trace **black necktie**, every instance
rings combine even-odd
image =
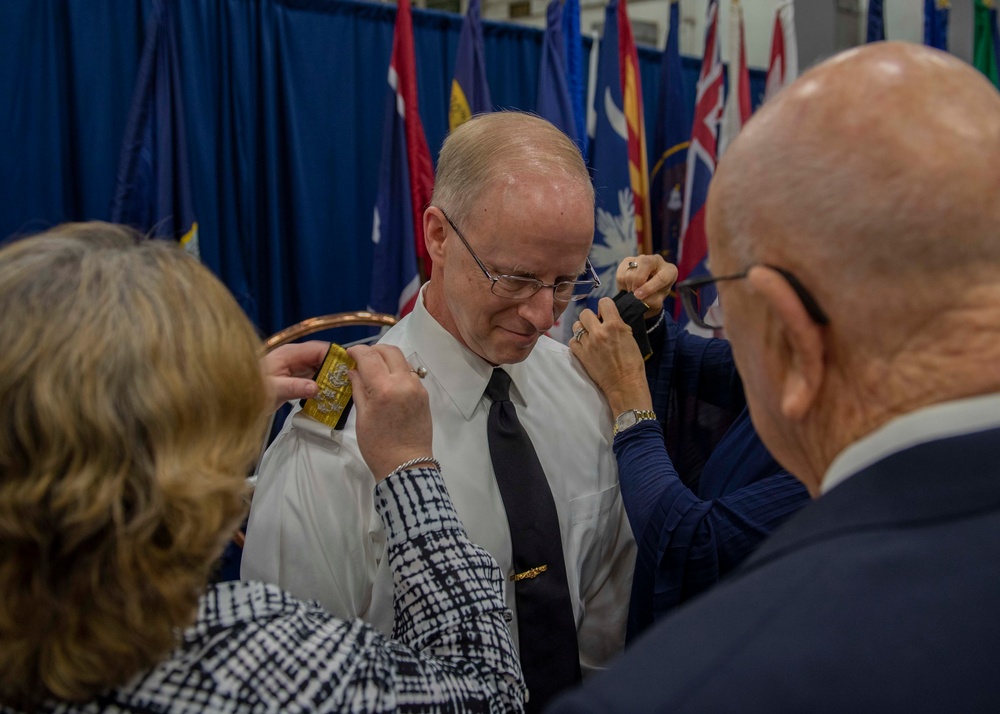
[[[557,513],[551,491],[531,441],[518,419],[513,403],[509,399],[510,376],[500,368],[495,368],[485,393],[492,402],[488,422],[488,441],[496,479],[508,518],[511,539],[519,638],[521,662],[529,692],[528,712],[539,711],[556,694],[581,680],[576,628],[568,587]]]

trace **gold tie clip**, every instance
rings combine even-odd
[[[516,582],[527,579],[531,579],[536,577],[540,574],[547,571],[548,566],[544,564],[540,566],[535,567],[521,573],[512,574],[509,580]]]

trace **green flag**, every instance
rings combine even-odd
[[[973,65],[978,69],[983,72],[995,86],[1000,87],[1000,71],[998,71],[997,52],[995,45],[997,14],[995,0],[975,0]]]

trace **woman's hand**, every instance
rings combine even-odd
[[[276,348],[262,358],[260,363],[266,386],[271,397],[272,410],[278,409],[281,405],[290,400],[315,397],[319,389],[311,377],[320,369],[329,348],[329,343],[320,341],[306,341],[308,342],[287,344]]]
[[[570,348],[605,395],[614,414],[619,414],[629,409],[652,409],[652,401],[646,378],[644,362],[630,326],[623,322],[612,299],[603,297],[598,304],[599,317],[589,309],[583,310],[574,326],[574,338],[570,340]]]
[[[356,434],[362,456],[378,482],[382,480],[401,464],[413,459],[432,456],[432,426],[428,395],[419,378],[397,347],[388,345],[375,345],[371,347],[360,345],[348,348],[348,353],[357,363],[357,367],[349,373],[357,415]]]
[[[635,293],[635,297],[647,304],[649,308],[644,315],[647,320],[657,317],[663,308],[663,304],[679,275],[676,266],[666,262],[661,255],[641,255],[623,259],[616,270],[616,284],[619,290],[624,290]]]

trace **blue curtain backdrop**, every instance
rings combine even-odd
[[[363,308],[368,300],[372,252],[370,239],[377,178],[386,74],[391,48],[395,6],[341,0],[176,0],[174,14],[179,44],[193,202],[199,222],[202,260],[224,280],[264,334],[309,316]],[[3,0],[0,4],[0,239],[33,233],[67,220],[109,219],[121,142],[150,10],[150,0]],[[420,112],[433,156],[446,135],[450,85],[462,18],[458,15],[414,10]],[[535,110],[542,30],[484,20],[487,72],[494,103],[499,107]],[[639,48],[648,132],[653,127],[660,52]],[[692,94],[701,60],[683,58],[687,87]],[[764,75],[750,73],[755,105],[763,91]]]

